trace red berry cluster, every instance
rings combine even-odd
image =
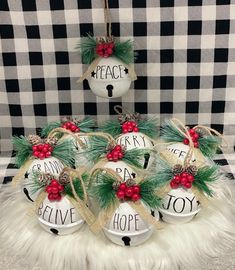
[[[46,191],[48,194],[48,199],[51,201],[60,201],[62,197],[61,194],[64,190],[64,186],[59,184],[59,183],[56,179],[52,179],[50,183],[51,184],[46,187]]]
[[[106,58],[112,55],[113,54],[114,44],[115,43],[112,42],[108,43],[100,43],[96,45],[96,54],[102,57]]]
[[[116,195],[119,199],[126,200],[138,201],[141,197],[140,193],[141,189],[139,185],[127,186],[126,183],[121,183],[119,186],[117,192],[116,190]]]
[[[122,159],[124,157],[124,153],[122,148],[121,145],[116,145],[106,156],[109,161],[113,161],[115,162]]]
[[[73,122],[68,122],[70,121],[66,122],[63,124],[62,123],[62,128],[69,130],[72,132],[79,132],[80,130],[80,128],[76,126]]]
[[[189,129],[189,133],[192,140],[194,144],[194,147],[197,148],[199,147],[198,138],[199,140],[199,134],[194,130],[196,129]],[[189,144],[189,139],[185,138],[183,141],[184,144],[187,145]]]
[[[48,144],[44,143],[46,144],[42,144],[34,145],[32,146],[33,154],[36,157],[42,160],[45,158],[47,158],[51,156],[53,149],[53,147],[49,144]]]
[[[194,180],[194,176],[193,175],[186,172],[182,172],[181,174],[175,175],[173,179],[171,180],[170,184],[171,188],[175,189],[179,187],[180,186],[182,186],[188,189],[192,187],[192,184]]]
[[[139,132],[139,128],[137,127],[137,123],[134,121],[127,121],[123,123],[122,126],[122,133],[135,132]]]

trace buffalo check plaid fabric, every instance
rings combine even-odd
[[[175,117],[189,125],[201,124],[209,126],[224,134],[229,146],[229,150],[233,151],[235,128],[235,5],[235,0],[183,0],[179,1],[167,0],[113,0],[109,1],[112,24],[112,34],[121,40],[132,39],[138,56],[135,64],[135,68],[138,79],[132,83],[129,92],[123,97],[109,100],[95,96],[89,88],[87,81],[77,83],[78,79],[88,67],[81,62],[81,57],[76,47],[81,37],[89,33],[99,36],[104,35],[104,21],[103,0],[52,0],[28,1],[0,0],[0,134],[1,138],[0,149],[3,156],[12,151],[11,136],[33,134],[47,122],[56,120],[65,115],[81,116],[90,115],[100,123],[109,118],[116,117],[113,108],[117,104],[146,115],[157,115],[161,122],[167,118]]]

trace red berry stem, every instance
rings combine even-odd
[[[121,183],[119,186],[117,191],[116,192],[116,196],[121,200],[126,200],[137,201],[142,198],[141,197],[140,193],[141,191],[141,187],[138,185],[127,186],[126,183]]]
[[[178,188],[178,187],[182,186],[187,189],[188,189],[192,187],[192,183],[193,183],[195,179],[193,175],[186,172],[181,172],[183,173],[174,176],[170,183],[171,188],[174,189]]]
[[[72,132],[76,133],[80,131],[80,128],[72,122],[71,121],[67,121],[69,122],[65,122],[64,125],[63,123],[61,127],[65,129],[70,130]]]
[[[117,162],[117,161],[122,159],[124,156],[124,152],[121,145],[116,145],[106,156],[109,161],[112,161]]]
[[[121,127],[122,127],[122,133],[125,133],[123,134],[130,132],[139,132],[139,129],[136,122],[134,121],[127,121],[123,123]]]
[[[53,147],[49,144],[45,143],[46,144],[42,144],[34,145],[32,146],[33,156],[34,156],[42,160],[45,158],[47,158],[51,156],[53,151]]]
[[[60,201],[62,198],[61,194],[64,190],[64,186],[60,184],[59,183],[56,179],[52,179],[49,185],[47,186],[45,191],[48,193],[48,199],[51,201]]]
[[[200,136],[199,133],[196,132],[195,129],[191,128],[193,129],[189,129],[189,131],[188,131],[191,138],[194,144],[194,147],[197,148],[199,147],[199,143],[198,140]],[[183,142],[185,145],[189,145],[189,140],[188,138],[184,138]]]

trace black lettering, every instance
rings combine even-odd
[[[190,203],[190,212],[192,212],[193,206],[193,202],[195,198],[195,195],[192,199],[191,201],[187,196],[186,198]]]
[[[184,151],[180,151],[179,155],[178,156],[179,158],[182,157],[184,158],[186,154],[186,152]]]
[[[37,169],[35,170],[41,171],[41,164],[37,164],[36,167],[37,165]]]
[[[58,210],[60,211],[60,216],[62,225],[64,225],[65,222],[68,214],[68,210],[66,210],[65,215],[63,220],[63,214],[62,210]]]
[[[107,66],[105,76],[106,80],[107,79],[109,75],[113,80],[114,76],[114,75],[111,70],[110,66]]]
[[[53,173],[53,171],[51,171],[47,163],[45,161],[44,163],[44,172],[49,173]]]
[[[131,222],[134,218],[133,215],[129,214],[128,221],[128,231],[130,231],[130,226]]]
[[[133,135],[133,142],[135,147],[136,147],[140,146],[140,142],[138,140],[136,135]]]
[[[55,160],[56,161],[49,161],[49,164],[51,168],[51,171],[50,168],[49,169],[50,171],[48,171],[54,174],[59,174],[62,170],[63,169],[62,165]]]
[[[130,141],[129,140],[129,136],[126,136],[124,137],[125,139],[124,145],[127,146],[127,144],[131,145]]]
[[[138,228],[139,214],[135,214],[134,217],[135,215],[135,231],[136,231],[140,230]]]
[[[123,173],[122,172],[122,169],[120,168],[116,168],[116,172],[119,174]]]
[[[127,221],[127,217],[125,215],[122,215],[121,219],[120,217],[120,230],[124,231],[125,230]]]
[[[175,198],[175,196],[168,194],[167,195],[171,198],[169,198],[167,207],[165,209],[165,206],[166,205],[162,204],[162,208],[166,210],[168,210],[170,206],[172,198]]]
[[[60,210],[56,209],[55,220],[55,224],[58,224],[58,211]]]
[[[101,65],[100,79],[105,79],[107,78],[103,76],[106,74],[103,74],[105,69],[105,65],[103,65],[102,67]]]
[[[119,68],[120,78],[125,78],[122,76],[123,70],[124,72],[123,66],[124,65],[118,65]]]
[[[178,197],[178,199],[177,197],[173,203],[173,208],[176,213],[182,213],[185,207],[185,202],[184,198],[180,197]],[[176,206],[176,204],[178,200],[182,200],[182,209],[179,211],[177,211]]]
[[[75,214],[75,210],[74,212],[75,208],[70,208],[70,217],[71,223],[77,222],[73,219],[73,218]]]
[[[115,231],[115,229],[119,230],[119,214],[115,213],[113,221],[113,228]],[[116,227],[117,225],[117,229]]]
[[[125,182],[127,179],[133,178],[131,174],[127,168],[124,168],[123,178]]]
[[[96,71],[95,75],[96,73],[95,78],[98,79],[99,78],[98,74],[101,69],[101,66],[97,65],[96,70]]]
[[[47,221],[49,219],[45,219],[45,214],[48,213],[48,210],[52,211],[52,208],[47,205],[46,206],[44,209],[43,213],[42,218]]]
[[[143,142],[143,146],[146,147],[146,144],[145,137],[140,135],[141,139],[142,137]]]
[[[118,66],[114,65],[112,69],[113,74],[113,78],[116,79],[120,78],[120,74],[121,74],[119,71],[119,76],[117,71],[117,76],[115,76],[115,69],[118,69]]]

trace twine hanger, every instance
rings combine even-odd
[[[104,0],[104,14],[105,30],[105,35],[106,39],[111,39],[112,34],[111,23],[111,17],[109,8],[109,4],[108,0]]]

